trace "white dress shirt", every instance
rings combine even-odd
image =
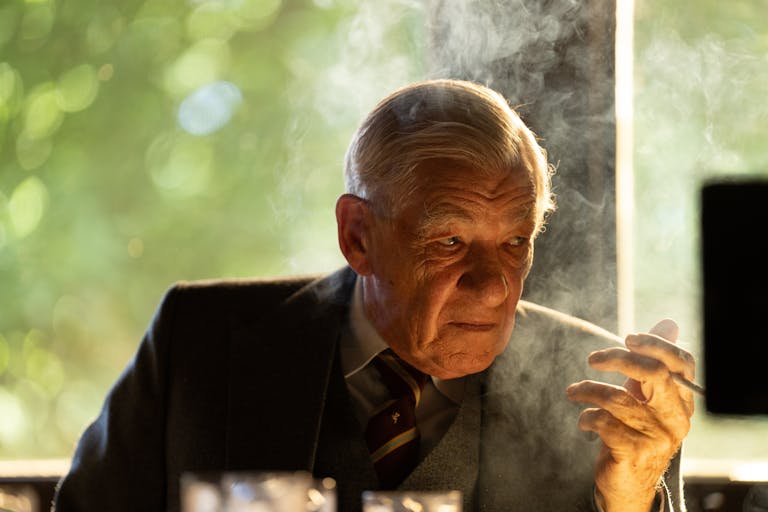
[[[364,429],[372,411],[391,398],[375,367],[371,363],[375,356],[389,347],[365,315],[363,306],[362,279],[357,278],[350,307],[348,324],[344,328],[340,342],[342,370],[351,396],[356,415]],[[421,436],[420,459],[424,458],[446,433],[456,415],[464,395],[465,383],[463,378],[443,380],[432,376],[427,382],[416,410],[416,419]]]

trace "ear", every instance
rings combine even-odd
[[[371,271],[371,265],[369,257],[369,231],[370,224],[369,220],[370,211],[365,200],[350,194],[344,194],[337,200],[336,207],[337,230],[340,249],[350,266],[360,275],[369,275]]]

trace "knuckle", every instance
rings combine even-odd
[[[681,431],[680,440],[686,436],[690,429],[691,425],[691,417],[686,414],[681,418],[680,431]]]
[[[579,417],[579,426],[592,427],[599,429],[604,427],[607,422],[606,416],[610,416],[608,412],[602,409],[591,408],[583,410]]]
[[[678,451],[681,441],[675,438],[664,436],[661,443],[660,447],[661,453],[663,453],[667,456],[664,458],[670,458]]]
[[[665,376],[669,379],[669,371],[667,367],[661,361],[653,360],[648,363],[648,369],[652,375],[658,378],[661,378]]]
[[[614,402],[620,406],[625,408],[629,408],[635,406],[638,401],[627,392],[622,393],[617,393],[614,398]]]
[[[680,360],[681,358],[686,365],[695,366],[696,361],[692,353],[684,349],[678,347]]]

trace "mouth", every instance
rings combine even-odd
[[[483,322],[450,322],[455,327],[466,331],[477,332],[487,332],[492,330],[496,327],[497,323]]]

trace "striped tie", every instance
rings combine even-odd
[[[393,399],[385,403],[373,412],[366,429],[366,440],[382,489],[393,489],[399,485],[418,463],[418,457],[420,436],[416,426],[415,409],[419,402],[422,390],[428,377],[403,361],[388,349],[378,355],[373,361]]]

